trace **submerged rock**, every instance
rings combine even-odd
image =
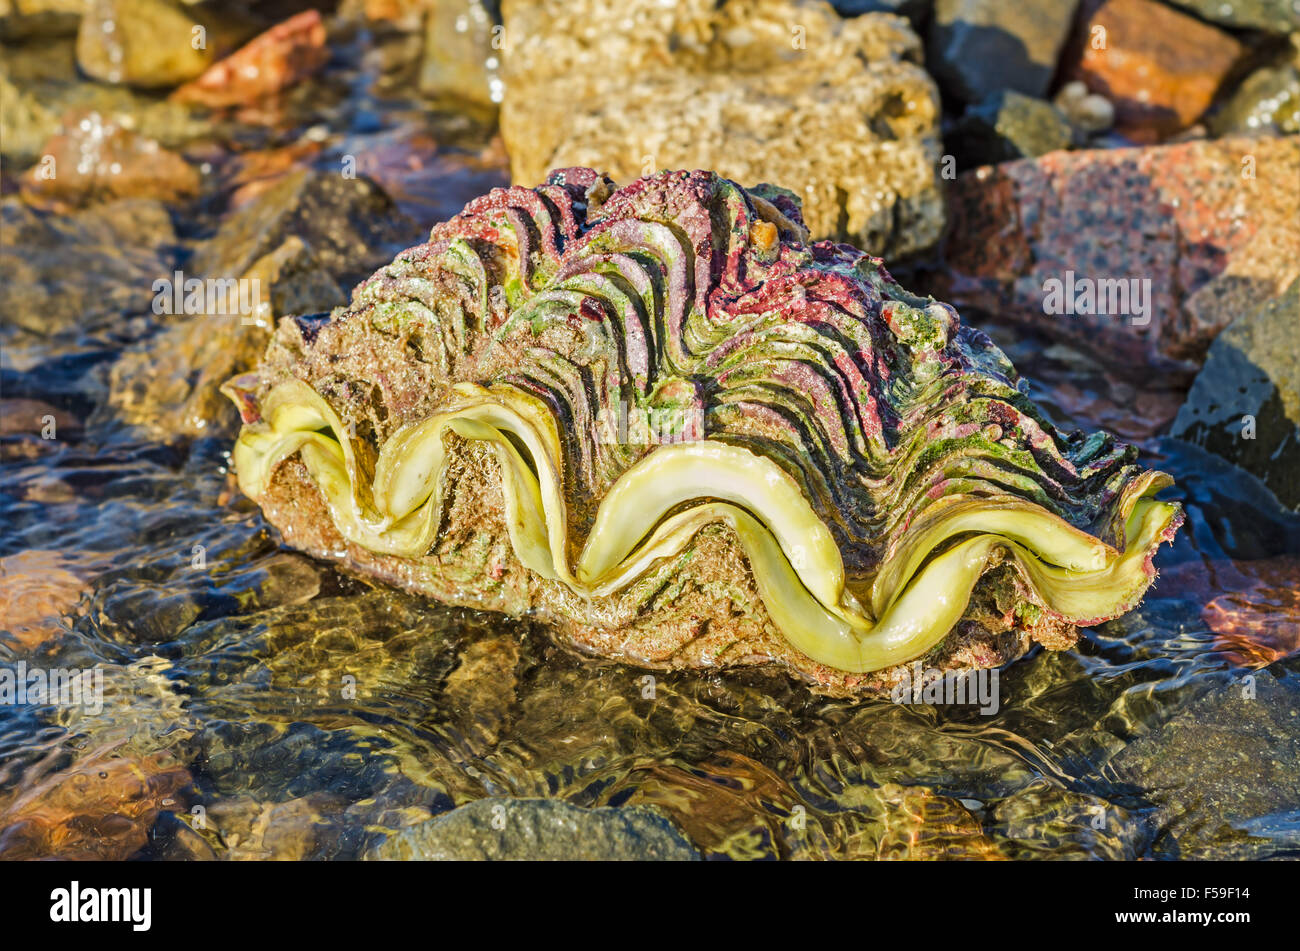
[[[1212,340],[1235,316],[1282,292],[1300,270],[1300,137],[1195,142],[1152,148],[1059,152],[963,174],[950,191],[950,226],[943,243],[943,270],[926,285],[955,304],[1028,324],[1099,353],[1111,368],[1143,371],[1153,366],[1190,376],[1202,360]]]
[[[919,656],[946,667],[996,667],[1037,641],[1058,649],[1074,643],[1075,626],[1118,615],[1136,603],[1154,575],[1150,558],[1180,522],[1177,506],[1150,498],[1171,480],[1134,464],[1136,452],[1104,435],[1059,434],[1026,398],[1004,355],[944,304],[909,295],[874,258],[842,244],[810,244],[791,193],[770,187],[749,191],[711,173],[665,173],[619,188],[589,169],[565,169],[536,189],[495,190],[356,289],[352,305],[329,319],[282,320],[259,368],[224,387],[246,422],[233,454],[241,486],[295,547],[451,603],[550,619],[562,637],[588,651],[654,666],[709,667],[778,662],[834,693],[880,689],[907,672],[898,666]]]
[[[1206,448],[1258,476],[1286,506],[1300,511],[1300,294],[1300,278],[1295,279],[1286,293],[1238,317],[1215,341],[1172,428],[1173,435]]]
[[[1295,803],[1300,800],[1300,715],[1294,673],[1281,669],[1241,673],[1201,691],[1161,724],[1143,727],[1107,763],[1107,773],[1143,792],[1141,797],[1154,807],[1147,820],[1161,831],[1153,844],[1158,857],[1206,859],[1258,859],[1294,856],[1300,844],[1294,820]]]
[[[764,0],[754,3],[695,0],[666,6],[656,0],[508,1],[503,5],[506,45],[501,126],[516,183],[536,183],[552,168],[588,164],[623,182],[659,169],[712,169],[741,183],[778,182],[800,193],[813,237],[846,239],[875,253],[896,255],[927,248],[937,238],[944,218],[938,176],[938,98],[932,82],[919,65],[920,42],[901,19],[870,14],[845,21],[821,0]]]
[[[176,241],[170,217],[164,205],[148,199],[126,199],[92,207],[74,214],[55,216],[40,215],[12,198],[0,206],[0,312],[3,322],[40,335],[101,329],[111,320],[129,314],[149,312],[154,293],[153,282],[171,271]]]
[[[698,853],[676,828],[654,809],[633,806],[586,809],[555,799],[510,799],[491,798],[474,801],[388,838],[366,856],[373,860],[508,860],[553,861],[578,860],[609,861],[659,860],[678,861],[699,859]]]

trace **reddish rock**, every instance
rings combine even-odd
[[[0,860],[51,858],[75,860],[125,860],[147,845],[149,832],[161,811],[179,807],[178,794],[193,781],[190,774],[171,754],[121,755],[107,749],[92,752],[68,768],[50,774],[34,783],[23,782],[20,793],[0,808]]]
[[[196,79],[177,89],[172,99],[217,108],[241,105],[261,97],[281,92],[320,69],[328,59],[329,53],[326,47],[326,33],[319,11],[307,10],[280,23],[255,38],[236,52],[212,66]]]
[[[28,550],[0,558],[0,644],[7,643],[23,652],[31,652],[44,643],[61,635],[64,629],[60,619],[74,610],[88,588],[83,577],[89,573],[84,559],[51,550]]]
[[[1152,0],[1103,0],[1086,16],[1080,34],[1081,51],[1072,75],[1114,104],[1119,131],[1138,142],[1155,142],[1192,124],[1204,113],[1233,66],[1242,58],[1245,48],[1228,34]]]
[[[1300,136],[1264,139],[1228,139],[1157,147],[1056,153],[976,170],[957,177],[949,192],[949,227],[941,249],[942,270],[928,281],[926,289],[962,310],[981,311],[1024,323],[1091,349],[1102,357],[1108,369],[1152,367],[1189,374],[1203,359],[1210,342],[1234,317],[1281,293],[1300,272]],[[1063,297],[1086,303],[1085,280],[1098,292],[1114,279],[1136,280],[1141,300],[1129,300],[1126,316],[1054,312]]]
[[[1226,592],[1210,600],[1202,612],[1203,621],[1219,638],[1217,646],[1235,665],[1261,667],[1300,649],[1300,560],[1291,556],[1262,561],[1234,563],[1233,575],[1241,575],[1239,589]]]
[[[95,111],[83,111],[69,114],[42,149],[43,157],[23,178],[22,187],[24,194],[37,204],[80,206],[93,202],[132,197],[152,198],[164,201],[178,200],[194,196],[200,191],[200,173],[184,159],[162,147],[158,143]]]

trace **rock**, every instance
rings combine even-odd
[[[99,81],[148,88],[173,86],[196,77],[214,61],[216,48],[206,35],[207,26],[193,19],[189,11],[166,0],[87,0],[86,13],[81,22],[77,40],[77,62],[86,74]]]
[[[1292,0],[1205,0],[1169,0],[1174,4],[1192,12],[1202,19],[1232,28],[1255,29],[1278,33],[1284,33],[1300,29],[1300,7]]]
[[[43,147],[41,160],[23,179],[23,194],[37,203],[50,202],[74,206],[122,198],[151,198],[163,201],[174,201],[195,196],[200,190],[199,172],[181,157],[163,148],[155,141],[140,135],[95,111],[66,116],[60,130]]]
[[[500,121],[516,184],[535,185],[554,167],[591,164],[623,184],[656,169],[713,169],[742,183],[779,182],[801,194],[805,220],[815,237],[841,237],[879,254],[899,255],[932,245],[943,223],[938,178],[937,93],[919,65],[920,42],[899,18],[869,15],[845,21],[824,3],[771,0],[748,4],[694,0],[666,8],[655,0],[530,3],[507,0],[504,6],[506,91]]]
[[[72,767],[52,773],[38,781],[25,783],[9,801],[0,806],[0,860],[55,858],[67,860],[125,860],[147,845],[149,832],[161,811],[179,806],[178,794],[192,783],[190,774],[172,755],[160,752],[146,756],[114,755],[109,750],[98,750],[84,757]]]
[[[1220,137],[1235,134],[1300,134],[1300,32],[1292,38],[1293,45],[1289,54],[1272,64],[1261,67],[1244,80],[1232,97],[1207,121],[1212,134]]]
[[[348,803],[343,799],[325,792],[315,792],[286,801],[265,803],[247,797],[219,800],[208,809],[208,818],[214,822],[227,849],[223,857],[230,860],[254,860],[299,861],[316,857],[338,834],[337,823]]]
[[[171,272],[175,240],[169,213],[160,203],[144,199],[125,199],[64,216],[41,216],[13,199],[0,204],[0,306],[5,322],[38,334],[100,329],[109,321],[128,314],[148,312],[153,298],[152,282]]]
[[[1070,29],[1077,0],[1022,0],[1013,4],[989,0],[936,0],[927,43],[929,67],[946,92],[962,102],[975,103],[1004,88],[1042,99],[1054,74],[1060,51]]]
[[[257,280],[258,300],[245,321],[240,315],[226,314],[175,316],[179,322],[143,345],[128,352],[113,366],[110,402],[127,422],[149,429],[163,439],[233,431],[239,416],[217,389],[225,380],[253,366],[265,348],[271,327],[280,316],[325,311],[346,302],[343,292],[320,264],[310,246],[294,235],[277,248],[257,260],[241,276],[241,283]]]
[[[0,40],[7,42],[35,37],[63,36],[74,35],[77,31],[88,0],[0,0]]]
[[[517,860],[540,861],[588,860],[600,861],[695,860],[699,854],[673,825],[654,809],[633,806],[584,809],[561,800],[488,798],[475,801],[388,838],[365,856],[372,860]]]
[[[1080,30],[1082,52],[1071,74],[1115,105],[1118,131],[1134,141],[1154,143],[1192,125],[1207,109],[1224,80],[1245,52],[1244,46],[1227,34],[1153,0],[1104,0]]]
[[[830,0],[831,4],[841,16],[852,17],[868,13],[890,13],[904,17],[909,20],[914,28],[919,28],[932,6],[934,0]]]
[[[380,264],[388,262],[396,252],[416,242],[423,236],[420,228],[398,211],[383,190],[366,177],[347,178],[339,174],[301,169],[295,170],[223,221],[216,235],[197,248],[188,271],[199,277],[230,277],[242,275],[258,260],[281,246],[290,237],[299,236],[311,247],[316,263],[344,286],[350,286]]]
[[[306,10],[274,26],[231,55],[207,69],[202,75],[178,89],[173,95],[173,100],[216,108],[240,105],[284,91],[319,70],[329,58],[325,29],[319,11]]]
[[[1300,271],[1300,234],[1294,224],[1300,214],[1300,137],[1274,139],[1228,139],[1157,147],[1052,153],[958,176],[950,192],[950,224],[942,249],[944,273],[927,282],[925,289],[962,309],[969,307],[1033,326],[1103,354],[1112,368],[1160,366],[1189,375],[1199,366],[1212,339],[1238,314],[1283,291]],[[1096,282],[1115,279],[1139,280],[1124,286],[1145,295],[1150,281],[1145,326],[1135,298],[1127,303],[1130,317],[1049,313],[1050,294],[1058,281],[1067,298],[1106,288]],[[1076,282],[1073,296],[1064,288],[1071,278]]]
[[[1300,511],[1300,350],[1297,346],[1300,315],[1300,279],[1296,279],[1284,295],[1266,301],[1251,312],[1243,313],[1218,336],[1173,426],[1172,435],[1208,449],[1258,476],[1287,507]]]
[[[1049,103],[1009,90],[1004,90],[993,94],[978,105],[969,108],[955,128],[949,141],[961,168],[1043,155],[1047,152],[1069,148],[1073,137],[1072,128],[1060,111]]]
[[[1043,780],[1038,780],[997,803],[992,816],[994,834],[1013,841],[1014,845],[1005,848],[1011,859],[1062,859],[1132,861],[1139,858],[1146,841],[1139,824],[1125,809],[1097,796],[1058,787]]]
[[[491,9],[497,5],[474,0],[434,0],[427,14],[425,45],[419,80],[420,91],[434,98],[479,108],[495,110],[502,100],[504,89],[500,75],[501,38],[499,13]]]
[[[1293,556],[1237,563],[1233,566],[1247,573],[1251,582],[1218,595],[1208,601],[1202,612],[1203,621],[1220,639],[1216,646],[1235,664],[1252,667],[1263,667],[1300,649],[1300,560]]]
[[[1114,106],[1104,97],[1088,91],[1086,85],[1078,80],[1074,80],[1065,84],[1059,91],[1053,102],[1075,128],[1086,134],[1101,132],[1111,128],[1114,122]]]
[[[1294,676],[1283,669],[1274,674],[1262,671],[1242,674],[1214,683],[1187,702],[1162,724],[1141,727],[1106,765],[1107,775],[1138,788],[1155,807],[1148,820],[1162,832],[1153,845],[1157,856],[1190,859],[1256,859],[1294,855],[1300,841],[1293,819],[1287,822],[1300,798],[1300,705]],[[1277,822],[1277,833],[1267,834],[1270,816]]]
[[[83,574],[69,569],[76,567],[76,560],[64,557],[58,551],[28,550],[0,558],[0,643],[6,642],[24,652],[32,651],[61,633],[59,619],[74,610],[88,589]],[[12,410],[6,405],[6,418]]]
[[[21,166],[26,166],[37,160],[41,153],[42,146],[57,123],[57,118],[42,102],[38,97],[14,85],[4,73],[0,71],[0,126],[5,132],[0,138],[0,156]]]
[[[32,164],[41,156],[42,145],[61,131],[61,118],[71,113],[99,113],[105,120],[173,149],[212,134],[211,122],[201,121],[191,108],[122,86],[112,86],[82,81],[70,82],[33,77],[24,78],[6,62],[0,60],[0,118],[5,133],[0,138],[0,154],[22,167]]]

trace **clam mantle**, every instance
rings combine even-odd
[[[1136,466],[1136,451],[1103,434],[1059,433],[1029,400],[1004,354],[946,304],[910,295],[877,259],[843,244],[808,243],[795,196],[769,185],[748,189],[708,172],[664,172],[619,188],[590,169],[563,169],[538,188],[497,188],[356,288],[351,305],[329,317],[285,318],[256,370],[225,384],[245,420],[233,454],[240,485],[294,546],[449,603],[542,617],[574,647],[655,667],[783,663],[833,694],[879,689],[915,658],[946,667],[995,666],[1039,642],[1058,649],[1073,644],[1079,626],[1114,617],[1135,606],[1155,576],[1152,555],[1182,522],[1178,505],[1154,498],[1170,477]]]

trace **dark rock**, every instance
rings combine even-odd
[[[259,259],[278,248],[291,236],[300,237],[311,246],[315,262],[344,286],[352,286],[399,252],[424,237],[421,228],[400,212],[379,186],[364,176],[354,178],[311,170],[295,170],[223,222],[217,234],[197,249],[188,270],[198,277],[239,277]]]
[[[1,0],[0,5],[0,40],[8,41],[23,40],[35,37],[55,37],[76,34],[81,19],[86,0]]]
[[[1289,55],[1272,64],[1260,68],[1247,77],[1233,95],[1207,122],[1212,135],[1225,136],[1235,134],[1300,134],[1300,48],[1293,47]],[[1300,47],[1300,34],[1292,41]]]
[[[933,5],[933,0],[831,0],[831,4],[842,16],[849,17],[856,16],[866,13],[890,13],[905,17],[911,22],[914,28],[919,27]]]
[[[14,200],[6,200],[0,208],[0,309],[4,322],[43,335],[78,329],[97,329],[116,317],[149,311],[154,294],[151,286],[156,279],[171,272],[176,237],[166,207],[150,199],[126,199],[65,216],[42,216]]]
[[[1278,33],[1284,33],[1300,29],[1300,6],[1292,0],[1215,0],[1169,0],[1174,4],[1190,11],[1205,20],[1233,28],[1255,29]]]
[[[241,317],[230,313],[175,315],[173,324],[154,338],[126,352],[112,369],[110,402],[127,422],[152,430],[160,439],[215,434],[237,426],[238,414],[218,389],[227,379],[252,367],[264,350],[275,322],[283,316],[327,311],[346,302],[344,293],[321,265],[316,254],[300,237],[292,236],[240,274],[241,288],[250,288],[250,314]]]
[[[1286,506],[1300,511],[1300,295],[1300,279],[1295,280],[1284,295],[1268,301],[1251,313],[1242,314],[1217,338],[1173,426],[1172,434],[1205,448],[1257,475]]]
[[[931,71],[949,94],[964,102],[976,102],[1001,89],[1010,89],[1038,98],[1046,93],[1056,68],[1058,56],[1072,23],[1076,0],[1024,0],[1010,5],[993,0],[936,0],[927,46]]]
[[[1217,684],[1184,704],[1173,716],[1158,726],[1144,728],[1109,761],[1107,773],[1144,791],[1141,798],[1156,805],[1151,820],[1162,832],[1153,845],[1158,856],[1204,859],[1256,859],[1294,855],[1300,843],[1294,820],[1287,821],[1300,797],[1300,710],[1294,673],[1261,671],[1241,674]]]
[[[700,856],[681,833],[657,811],[646,807],[605,807],[586,810],[561,800],[488,798],[475,801],[392,836],[366,856],[375,860],[520,860],[543,861],[574,860],[618,861],[641,860],[694,860]]]
[[[1049,103],[1009,90],[1004,90],[993,94],[977,105],[967,109],[949,140],[957,157],[959,169],[1040,155],[1070,147],[1073,137],[1072,128],[1062,113]]]
[[[113,198],[154,198],[165,202],[196,196],[200,188],[200,172],[181,157],[163,148],[155,141],[145,137],[95,111],[67,115],[58,131],[43,147],[41,161],[23,179],[23,192],[34,202],[76,206]]]

